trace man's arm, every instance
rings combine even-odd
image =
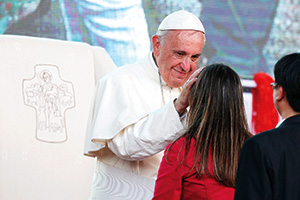
[[[112,139],[107,141],[108,147],[117,155],[122,159],[131,160],[140,160],[152,156],[161,151],[164,150],[167,145],[182,135],[182,131],[184,127],[182,123],[185,119],[184,120],[184,115],[189,104],[189,92],[197,77],[200,72],[203,68],[200,68],[193,73],[187,83],[183,86],[182,91],[177,99],[172,102],[153,112],[136,122],[125,128],[120,132]]]
[[[173,102],[171,102],[163,107],[153,112],[141,119],[137,122],[125,128],[112,139],[107,141],[108,147],[117,155],[121,158],[127,160],[140,160],[154,155],[165,149],[168,144],[176,139],[182,135],[182,131],[184,127],[182,123],[179,115],[175,109]]]
[[[245,143],[242,149],[240,156],[238,169],[236,181],[235,196],[234,200],[263,200],[272,199],[272,194],[270,178],[270,174],[268,170],[269,166],[269,158],[262,149],[261,145],[253,138],[249,138]]]

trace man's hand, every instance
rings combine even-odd
[[[187,82],[183,85],[181,94],[179,96],[174,102],[174,105],[176,110],[180,116],[186,111],[186,109],[189,105],[189,93],[192,86],[195,82],[197,79],[197,77],[201,71],[204,67],[200,67],[202,68],[197,69],[190,77]]]

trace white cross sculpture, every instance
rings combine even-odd
[[[41,141],[54,143],[65,142],[67,139],[67,135],[65,115],[66,110],[75,107],[75,103],[74,88],[72,83],[64,80],[60,77],[59,68],[53,65],[35,65],[35,74],[33,78],[23,80],[23,93],[24,101],[25,105],[33,107],[36,111],[36,138]]]

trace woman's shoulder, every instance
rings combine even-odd
[[[186,137],[182,136],[182,137],[172,143],[167,146],[165,153],[167,153],[169,158],[172,160],[180,161],[184,158],[185,162],[188,163],[193,163],[195,150],[195,139],[187,140]]]
[[[194,139],[188,140],[187,139],[185,136],[181,136],[180,138],[175,141],[171,143],[167,146],[167,149],[171,148],[172,150],[174,147],[175,151],[177,149],[184,149],[186,148],[186,144],[189,143],[191,144],[188,146],[193,147],[195,145],[195,141]]]

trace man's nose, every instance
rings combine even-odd
[[[181,65],[182,69],[187,72],[190,71],[191,66],[191,62],[190,58],[186,57],[184,58],[183,59]]]

